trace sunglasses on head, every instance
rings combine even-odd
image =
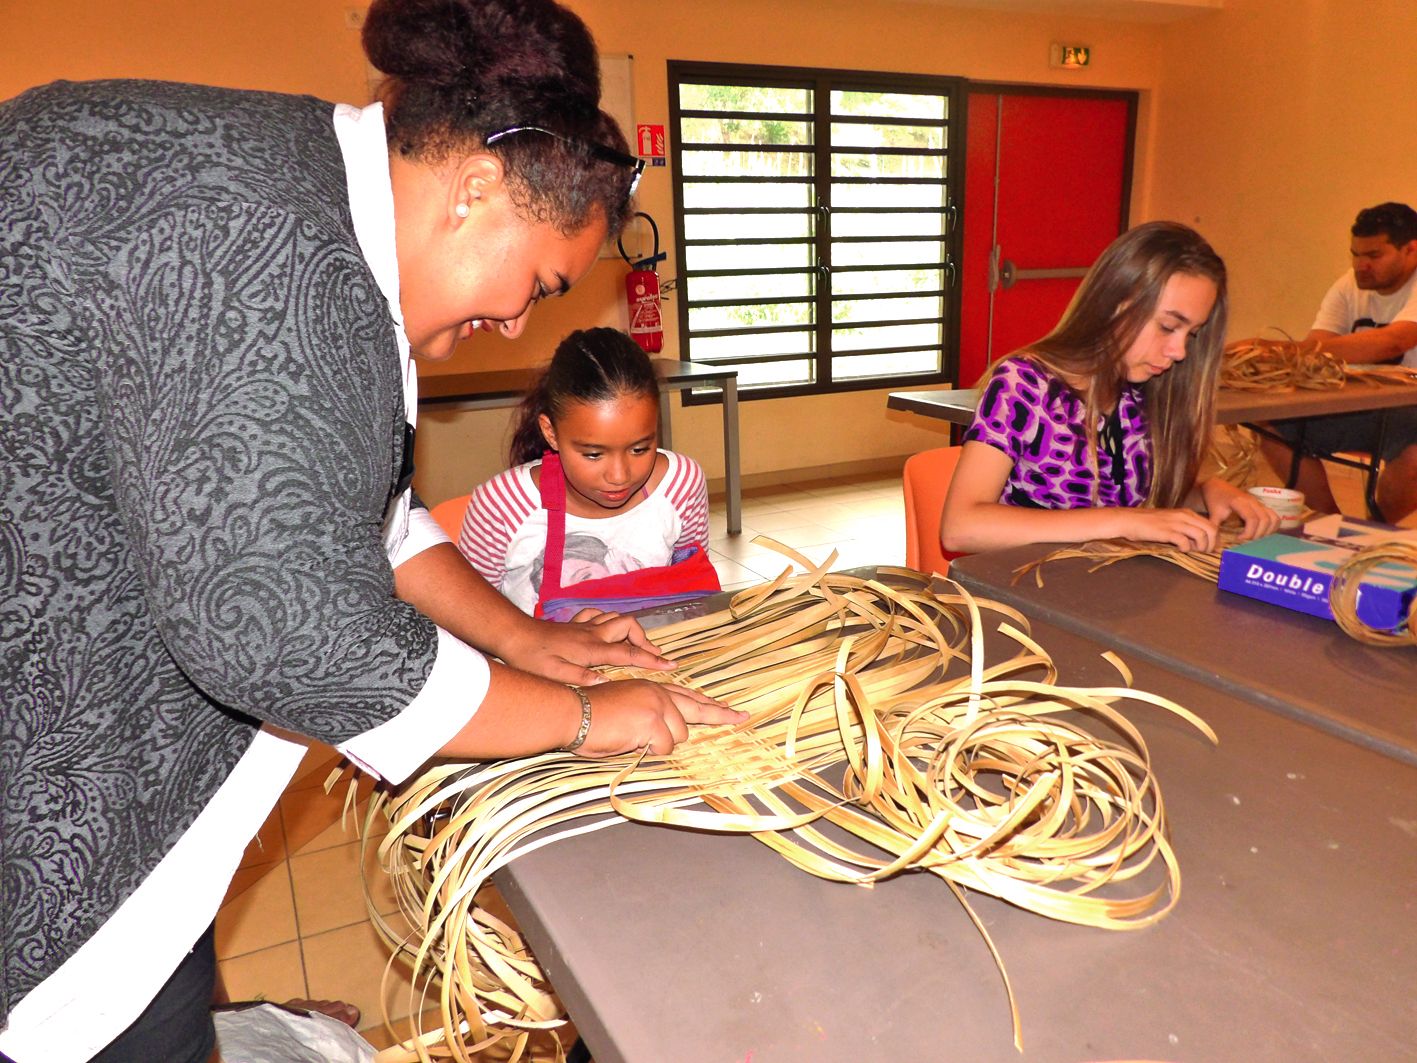
[[[593,141],[567,136],[542,127],[528,125],[508,127],[490,134],[484,138],[484,144],[490,146],[507,137],[526,132],[542,133],[588,153],[592,158],[633,169],[633,176],[626,195],[627,199],[634,195],[645,167],[644,160]]]

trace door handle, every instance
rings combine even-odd
[[[1077,267],[1026,269],[1020,269],[1010,260],[1005,259],[997,266],[997,286],[1007,289],[1019,281],[1032,280],[1081,278],[1088,272],[1089,267]],[[994,280],[994,272],[991,268],[991,284]]]

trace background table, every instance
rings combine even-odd
[[[1009,603],[1030,616],[1077,632],[1134,659],[1147,660],[1221,690],[1417,766],[1417,649],[1372,647],[1348,637],[1334,623],[1220,590],[1215,584],[1154,558],[1133,558],[1089,573],[1092,562],[1076,558],[1043,565],[1041,589],[1031,574],[1015,581],[1016,568],[1059,548],[1046,544],[969,555],[951,562],[950,574],[972,593]]]
[[[562,841],[520,858],[496,879],[598,1063],[862,1063],[892,1060],[1053,1063],[1126,1059],[1281,1062],[1402,1057],[1410,1053],[1417,1014],[1410,988],[1417,973],[1412,884],[1417,881],[1417,768],[1261,710],[1250,703],[1142,661],[1136,668],[1138,685],[1180,700],[1205,716],[1222,738],[1219,748],[1157,709],[1128,710],[1150,742],[1185,883],[1178,908],[1153,928],[1113,933],[1055,922],[981,895],[970,898],[1001,950],[1022,1010],[1026,1055],[1015,1053],[1004,991],[985,945],[942,881],[914,872],[869,889],[825,882],[794,869],[756,840],[629,824]],[[1116,680],[1097,643],[1041,623],[1033,630],[1063,668],[1065,681],[1093,685]]]
[[[1381,412],[1391,409],[1417,405],[1417,386],[1377,385],[1349,381],[1342,389],[1257,392],[1221,389],[1217,395],[1216,420],[1221,425],[1244,424],[1250,426],[1276,419],[1299,418],[1368,411]],[[888,395],[887,407],[947,421],[956,426],[967,427],[972,421],[979,394],[978,389],[895,391]],[[1376,500],[1376,485],[1380,464],[1379,456],[1374,455],[1361,462],[1346,458],[1331,459],[1363,470],[1365,477],[1365,499],[1370,515],[1381,517]],[[1285,480],[1292,488],[1297,481],[1298,461],[1292,463]]]
[[[722,402],[727,530],[731,534],[741,533],[741,473],[736,370],[704,364],[666,359],[652,359],[662,392],[697,387],[718,387],[722,393]],[[479,410],[518,405],[541,371],[539,366],[504,370],[421,376],[419,380],[419,407],[449,410]],[[670,403],[662,397],[659,412],[659,447],[673,450]]]
[[[1417,405],[1417,386],[1375,385],[1349,382],[1343,388],[1323,391],[1252,392],[1221,389],[1217,395],[1216,415],[1218,424],[1237,424],[1280,419],[1389,409]],[[887,408],[906,411],[967,427],[971,423],[979,395],[978,389],[895,391],[888,395]]]

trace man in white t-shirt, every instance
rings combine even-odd
[[[1398,363],[1417,368],[1417,212],[1405,204],[1390,202],[1361,210],[1351,229],[1352,270],[1338,279],[1323,298],[1317,318],[1304,342],[1329,351],[1350,363]],[[1381,451],[1384,467],[1377,486],[1377,502],[1387,520],[1395,522],[1417,509],[1417,406],[1386,411],[1386,430],[1379,445],[1380,412],[1371,412],[1273,422],[1272,429],[1287,442],[1261,437],[1261,449],[1273,467],[1283,472],[1289,469],[1297,443],[1303,455],[1296,485],[1312,508],[1329,513],[1337,510],[1322,463],[1314,456],[1349,450]]]

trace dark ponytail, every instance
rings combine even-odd
[[[519,408],[509,449],[509,464],[515,466],[539,459],[548,448],[539,426],[539,417],[544,413],[554,423],[570,402],[598,403],[626,396],[650,398],[658,405],[659,385],[649,355],[624,333],[615,329],[599,327],[573,332],[560,343],[550,363]]]
[[[529,220],[551,222],[564,236],[582,231],[599,210],[614,237],[623,228],[633,172],[629,167],[594,156],[587,144],[627,153],[628,146],[614,119],[600,109],[601,84],[596,46],[583,20],[553,0],[372,0],[361,37],[370,62],[387,77],[379,88],[390,147],[404,155],[439,162],[458,152],[485,150],[497,155],[505,167],[514,204]],[[559,135],[511,135],[490,148],[484,142],[493,132],[532,125]]]

